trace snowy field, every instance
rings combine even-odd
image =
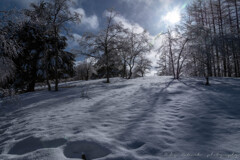
[[[129,80],[119,79],[121,78],[111,79],[111,84],[103,83],[103,80],[97,80],[85,82],[74,82],[63,85],[59,92],[49,92],[45,90],[20,95],[11,102],[3,99],[0,103],[0,160],[64,160],[81,159],[83,152],[86,156],[87,160],[93,159],[104,160],[172,160],[176,159],[183,160],[240,160],[240,79],[228,78],[210,79],[211,86],[207,86],[203,85],[204,80],[191,78],[173,81],[170,77],[148,77]]]

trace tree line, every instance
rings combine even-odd
[[[194,0],[187,6],[186,13],[182,15],[183,19],[180,25],[173,28],[169,28],[167,32],[161,37],[166,43],[161,46],[158,51],[162,54],[159,59],[158,74],[161,75],[173,75],[177,80],[180,75],[197,76],[205,76],[207,81],[206,84],[208,84],[208,77],[240,77],[240,36],[239,21],[240,11],[239,13],[240,6],[240,2],[236,0]]]
[[[89,63],[85,61],[85,65],[81,64],[78,66],[78,70],[85,68],[89,65],[98,73],[97,77],[100,78],[106,77],[108,84],[110,81],[110,77],[114,76],[118,77],[120,76],[124,78],[130,79],[134,76],[144,76],[151,68],[151,61],[147,58],[146,54],[150,52],[152,48],[150,41],[150,37],[145,30],[141,32],[137,31],[136,27],[132,23],[130,28],[126,28],[121,23],[114,20],[118,15],[114,10],[108,10],[106,13],[106,19],[105,28],[96,33],[85,33],[79,42],[80,50],[76,51],[81,55],[88,57],[93,58],[97,61],[93,65],[93,60]],[[91,73],[95,73],[92,70]],[[87,75],[90,72],[86,72]]]
[[[67,44],[67,40],[66,36],[63,36],[63,32],[66,31],[66,24],[70,22],[79,22],[81,17],[76,13],[71,13],[69,8],[70,4],[68,0],[53,0],[51,1],[42,1],[39,3],[32,3],[29,9],[24,9],[20,11],[2,11],[0,19],[1,24],[0,29],[1,44],[0,45],[0,74],[1,72],[0,87],[5,88],[12,88],[22,92],[29,91],[34,91],[36,82],[46,82],[50,91],[51,89],[50,79],[55,81],[55,90],[58,90],[59,79],[72,76],[74,72],[73,69],[75,56],[72,53],[65,51]]]
[[[147,58],[147,54],[153,49],[152,38],[146,30],[139,31],[133,23],[126,27],[120,22],[115,20],[119,16],[115,10],[109,10],[105,12],[106,21],[103,28],[94,33],[88,32],[84,33],[78,41],[80,48],[74,48],[71,53],[66,51],[67,44],[67,40],[70,36],[69,27],[71,23],[80,23],[82,16],[71,10],[71,0],[53,0],[49,1],[42,1],[38,3],[32,3],[29,9],[5,11],[0,11],[0,88],[12,88],[20,92],[33,91],[37,82],[45,82],[49,90],[53,89],[51,83],[54,82],[54,88],[57,92],[59,80],[69,78],[75,76],[76,79],[86,80],[100,78],[106,78],[106,82],[109,83],[111,77],[122,77],[128,79],[139,76],[144,76],[151,68],[151,61]],[[183,16],[180,24],[173,27],[169,27],[166,33],[161,34],[160,38],[162,42],[160,46],[157,50],[159,54],[158,67],[158,75],[170,75],[177,79],[183,76],[205,76],[207,85],[210,77],[240,77],[240,39],[239,16],[240,3],[236,0],[195,0],[189,3]],[[76,54],[82,56],[85,60],[75,65],[75,60]]]
[[[72,53],[66,51],[67,43],[67,39],[71,36],[69,30],[69,23],[79,23],[81,20],[81,16],[71,10],[71,0],[52,0],[50,1],[42,1],[38,3],[32,3],[29,9],[25,9],[18,11],[1,11],[0,18],[1,23],[0,30],[1,45],[0,46],[0,88],[11,88],[20,92],[27,92],[34,91],[36,83],[43,82],[48,86],[48,90],[52,90],[51,82],[54,82],[55,91],[58,91],[58,84],[60,79],[66,79],[75,76],[75,78],[87,80],[91,78],[106,78],[108,84],[110,77],[121,77],[130,79],[134,76],[144,76],[147,71],[151,68],[151,61],[146,58],[146,53],[151,50],[150,40],[146,31],[136,33],[134,26],[130,29],[125,28],[121,23],[114,20],[117,14],[113,9],[106,12],[106,23],[105,27],[97,33],[85,33],[79,41],[79,49],[72,50]],[[75,61],[76,53],[86,59],[76,66]]]

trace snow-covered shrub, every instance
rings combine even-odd
[[[13,89],[4,89],[0,88],[0,97],[2,100],[3,104],[12,103],[19,103],[20,100],[18,95],[17,95],[15,90]]]
[[[89,98],[89,86],[87,85],[83,86],[80,86],[80,97],[83,98]]]

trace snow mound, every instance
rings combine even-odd
[[[103,83],[103,80],[96,80],[85,82],[81,81],[64,84],[58,92],[49,92],[45,90],[29,93],[19,95],[21,101],[17,103],[2,104],[0,99],[0,160],[80,160],[83,152],[88,160],[176,160],[239,160],[240,156],[240,124],[240,101],[239,97],[240,93],[240,79],[228,78],[211,78],[210,86],[203,85],[204,79],[196,78],[186,78],[179,80],[174,80],[170,77],[146,77],[128,80],[118,78],[112,79],[110,84]],[[87,91],[89,98],[82,97],[83,92]]]
[[[109,150],[103,146],[95,142],[85,141],[75,141],[73,142],[69,142],[64,149],[64,155],[68,158],[82,158],[82,154],[84,154],[86,157],[86,159],[92,159],[101,158],[106,156],[111,153],[110,150]]]

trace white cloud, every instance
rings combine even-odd
[[[153,4],[151,3],[155,0],[121,0],[124,2],[131,4],[135,4],[141,2],[139,3],[144,3],[148,5]]]
[[[123,27],[125,28],[132,29],[133,27],[134,31],[134,32],[139,33],[143,32],[144,30],[144,28],[140,26],[140,25],[136,23],[132,23],[126,19],[122,16],[121,15],[117,15],[114,19],[116,22],[121,23],[122,23]]]
[[[98,18],[95,14],[90,16],[87,16],[84,10],[85,9],[79,8],[70,8],[70,10],[72,13],[76,13],[75,12],[81,15],[82,16],[80,25],[84,25],[86,27],[90,27],[92,29],[97,29],[99,27],[99,23]]]
[[[67,50],[71,50],[76,49],[79,47],[79,40],[83,37],[81,35],[74,33],[73,32],[72,37],[69,37],[67,42],[68,46],[67,45]]]
[[[138,3],[142,3],[148,6],[152,5],[154,2],[158,2],[161,3],[161,7],[164,7],[165,8],[169,6],[173,1],[174,0],[123,0],[121,1],[127,3],[131,5],[136,5]]]
[[[90,16],[87,16],[84,9],[80,8],[74,8],[74,6],[78,6],[79,5],[86,0],[72,0],[70,6],[71,6],[70,10],[73,14],[75,12],[81,15],[82,16],[81,21],[82,22],[78,25],[84,25],[84,26],[89,28],[92,29],[97,29],[99,27],[99,23],[98,18],[95,14]],[[30,7],[28,6],[32,3],[37,3],[41,1],[39,0],[13,0],[15,1],[21,5],[21,6],[26,7]]]
[[[152,61],[152,68],[149,74],[146,75],[148,76],[152,76],[157,72],[155,68],[157,67],[157,63],[159,55],[158,54],[156,50],[159,48],[162,42],[162,40],[161,35],[155,35],[157,36],[150,35],[150,33],[147,34],[147,35],[150,39],[153,46],[153,48],[150,53],[147,53],[146,57],[150,60]],[[142,27],[137,23],[129,23],[131,22],[123,17],[124,16],[119,15],[115,17],[116,22],[121,22],[125,28],[127,28],[131,29],[133,26],[136,33],[140,33],[144,31],[144,28]]]
[[[137,23],[131,22],[121,15],[120,14],[116,14],[115,18],[114,16],[114,20],[116,23],[120,23],[124,26],[123,27],[132,30],[130,29],[134,29],[135,34],[136,33],[140,33],[144,31],[144,28],[142,27]],[[109,11],[105,11],[104,14],[104,16],[108,16],[110,15]]]
[[[157,67],[158,55],[156,51],[157,50],[152,50],[151,52],[147,54],[147,58],[151,61],[152,61],[152,67],[150,71],[147,75],[148,76],[152,76],[157,73],[156,68]]]
[[[75,40],[79,40],[83,37],[82,36],[76,33],[73,33],[73,37]]]

